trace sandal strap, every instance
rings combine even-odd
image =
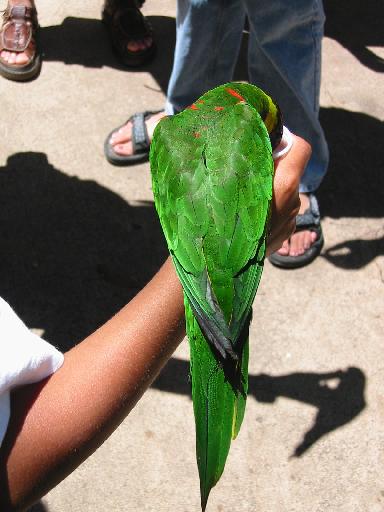
[[[318,203],[316,198],[314,194],[309,194],[309,208],[302,214],[298,214],[296,217],[296,231],[300,231],[305,230],[311,228],[317,228],[320,224],[320,213]]]
[[[22,52],[26,50],[34,36],[34,32],[38,26],[37,19],[37,12],[35,8],[22,5],[15,5],[6,9],[3,14],[3,25],[0,32],[0,50],[8,50],[14,52]]]
[[[150,142],[145,122],[147,115],[148,117],[149,112],[141,112],[133,115],[130,119],[132,123],[132,138],[133,154],[142,152],[147,151],[150,144]]]
[[[122,2],[121,0],[110,0],[104,4],[103,18],[110,27],[115,46],[125,50],[128,42],[137,39],[143,39],[146,37],[151,37],[153,32],[151,25],[145,16],[141,13],[137,0],[131,0]]]
[[[138,8],[140,9],[144,3],[145,0],[106,0],[104,3],[103,10],[109,12],[107,13],[111,14],[117,10],[123,9],[126,8]]]
[[[115,12],[113,21],[116,27],[116,30],[120,33],[120,37],[124,45],[133,39],[139,39],[152,36],[152,28],[149,22],[139,9],[126,8]]]

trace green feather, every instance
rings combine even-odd
[[[271,140],[277,142],[281,136],[281,121],[278,108],[265,93],[252,85],[229,83],[207,92],[192,107],[175,116],[163,119],[157,126],[151,146],[150,157],[155,204],[173,261],[184,290],[187,335],[190,342],[192,390],[196,429],[196,452],[200,479],[201,505],[205,509],[210,491],[222,475],[232,439],[237,436],[244,416],[248,383],[249,326],[252,313],[252,305],[262,272],[265,253],[266,224],[268,220],[272,190],[273,168]]]

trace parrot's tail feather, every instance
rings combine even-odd
[[[229,355],[232,360],[237,361],[239,356],[234,352],[231,340],[222,333],[215,323],[208,320],[206,316],[202,314],[191,303],[191,307],[200,327],[206,338],[211,345],[217,350],[220,355],[222,359],[227,360]]]
[[[204,512],[205,512],[208,500],[209,495],[209,491],[207,495],[203,495],[205,494],[201,493],[201,511]]]
[[[232,439],[238,434],[244,415],[248,384],[248,329],[244,328],[241,334],[246,337],[239,339],[234,349],[237,353],[237,361],[229,358],[219,360],[215,350],[207,342],[189,301],[186,299],[185,306],[187,332],[190,344],[191,356],[192,395],[195,415],[196,435],[196,451],[200,480],[201,508],[204,512],[210,492],[222,475]]]

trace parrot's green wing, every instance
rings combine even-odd
[[[256,110],[241,102],[215,120],[215,130],[208,126],[209,135],[197,132],[199,128],[194,122],[195,111],[185,111],[177,116],[166,118],[157,127],[151,146],[151,167],[155,203],[171,255],[174,260],[177,271],[193,309],[201,312],[233,341],[237,338],[251,308],[256,291],[257,271],[250,272],[244,277],[241,272],[253,262],[264,257],[265,222],[267,218],[272,187],[273,165],[268,134]],[[225,294],[228,287],[227,278],[239,275],[231,288],[232,295],[236,294],[239,300],[218,309],[212,285],[212,279],[216,280],[216,289]],[[223,308],[226,318],[223,326]]]
[[[204,113],[199,113],[192,109],[161,121],[155,131],[150,156],[155,203],[173,261],[185,293],[187,334],[190,341],[192,388],[196,427],[196,447],[199,470],[202,505],[204,509],[211,489],[217,482],[223,471],[231,440],[238,433],[244,413],[248,381],[248,332],[253,302],[261,274],[265,249],[266,227],[272,191],[273,165],[268,132],[258,112],[244,101],[208,110],[207,104],[211,98],[208,93],[200,99],[205,103]]]

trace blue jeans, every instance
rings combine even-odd
[[[294,133],[311,143],[313,154],[300,183],[300,192],[311,192],[317,189],[327,170],[329,157],[327,144],[318,119],[321,58],[321,44],[325,19],[321,0],[234,0],[178,0],[177,17],[177,36],[173,68],[168,88],[166,110],[167,114],[173,114],[187,107],[206,91],[225,82],[231,81],[239,52],[246,14],[248,16],[250,29],[248,55],[248,65],[249,81],[260,87],[273,97],[281,109],[285,125]]]

